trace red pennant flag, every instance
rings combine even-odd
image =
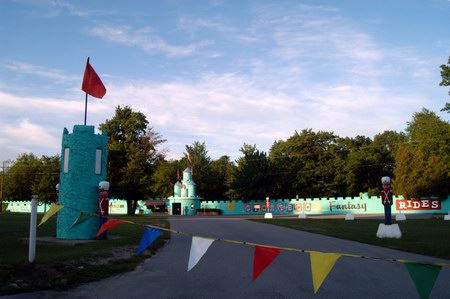
[[[190,164],[192,164],[192,162],[190,154],[188,152],[188,157],[187,158]]]
[[[281,249],[264,247],[259,246],[255,246],[254,258],[253,277],[253,281],[255,281],[258,277],[273,261],[279,254],[281,251]]]
[[[86,65],[86,67],[82,84],[82,90],[84,91],[90,95],[97,98],[103,98],[103,97],[106,93],[106,89],[104,85],[99,77],[88,61]]]
[[[109,229],[111,229],[119,225],[120,224],[124,223],[125,221],[120,220],[116,219],[108,219],[108,221],[103,224],[100,228],[99,232],[97,233],[96,237],[100,236],[103,232]]]

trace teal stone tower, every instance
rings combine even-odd
[[[80,211],[97,214],[99,195],[98,184],[106,179],[107,145],[107,133],[95,134],[94,130],[94,126],[75,125],[71,135],[65,127],[63,131],[61,156],[59,196],[58,204],[66,206],[58,212],[57,219],[57,233],[56,237],[59,239],[94,239],[99,229],[99,217],[93,217],[71,228],[72,224],[77,220],[80,215]]]

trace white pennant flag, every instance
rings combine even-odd
[[[214,241],[215,240],[197,237],[193,236],[192,241],[187,271],[190,271],[198,262],[206,252],[210,246]]]

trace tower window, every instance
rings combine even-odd
[[[96,149],[96,153],[95,168],[95,174],[101,174],[102,172],[102,162],[101,164],[102,158],[102,149]]]
[[[68,173],[69,169],[69,160],[70,148],[64,148],[64,158],[63,171],[64,173]]]

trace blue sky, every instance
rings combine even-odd
[[[440,87],[440,65],[447,62],[450,52],[450,0],[408,1],[389,0],[371,1],[255,1],[196,0],[140,1],[106,1],[0,0],[0,161],[17,158],[20,153],[31,152],[39,156],[59,154],[63,127],[71,132],[74,124],[84,124],[84,94],[80,89],[87,56],[109,91],[102,100],[89,98],[87,125],[97,126],[113,116],[116,107],[126,105],[145,114],[151,126],[167,140],[162,149],[167,150],[167,158],[180,159],[186,146],[196,141],[204,142],[213,160],[227,154],[235,160],[240,154],[239,149],[244,143],[255,144],[259,150],[268,151],[275,140],[284,140],[303,129],[330,131],[342,137],[366,136],[371,138],[386,130],[404,131],[413,114],[424,107],[435,112],[444,120],[449,121],[449,114],[440,111],[448,99],[448,88]]]

